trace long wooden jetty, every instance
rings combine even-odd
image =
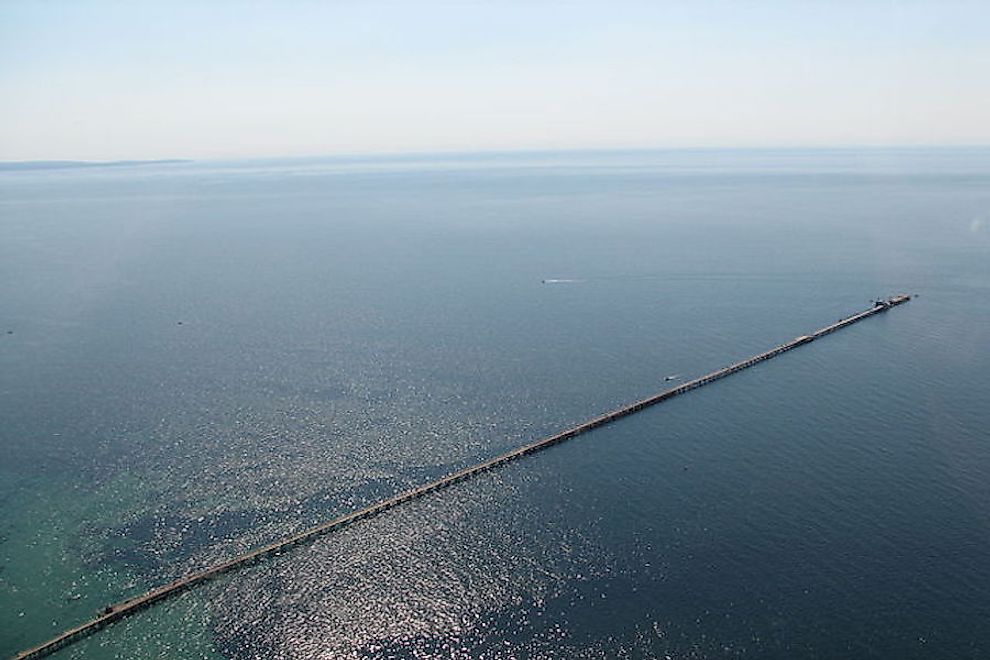
[[[44,643],[18,654],[17,660],[43,657],[108,625],[201,583],[237,568],[245,566],[361,520],[369,518],[408,501],[439,490],[483,472],[544,449],[677,396],[726,377],[872,316],[886,311],[911,299],[910,295],[897,295],[884,300],[877,300],[871,308],[840,320],[813,333],[801,336],[771,349],[643,399],[598,416],[565,430],[510,451],[483,462],[452,473],[439,479],[383,500],[364,508],[341,516],[296,534],[181,578],[136,597],[107,607],[94,619],[75,627]]]

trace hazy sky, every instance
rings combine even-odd
[[[234,2],[115,2],[0,1],[0,160],[261,156],[489,149],[636,147],[990,144],[990,0],[971,1],[673,2],[414,2]]]

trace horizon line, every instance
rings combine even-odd
[[[968,144],[870,144],[818,145],[682,146],[617,147],[589,147],[477,149],[404,150],[394,151],[346,151],[303,154],[219,156],[197,157],[172,156],[167,157],[110,159],[59,158],[44,158],[0,160],[0,167],[21,166],[42,168],[49,165],[51,169],[99,166],[120,166],[154,164],[178,164],[214,162],[282,160],[339,159],[371,159],[474,156],[481,155],[530,155],[549,154],[683,152],[738,152],[863,151],[990,150],[990,143]]]

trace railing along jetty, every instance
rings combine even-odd
[[[910,295],[897,295],[884,300],[877,300],[871,308],[840,320],[813,333],[801,336],[771,349],[643,399],[598,416],[565,430],[381,501],[359,510],[341,516],[291,536],[186,576],[138,596],[107,607],[95,618],[69,630],[50,640],[16,655],[17,660],[43,657],[108,625],[196,585],[230,571],[250,564],[356,522],[376,515],[405,502],[439,490],[483,472],[544,449],[659,403],[716,381],[872,316],[884,312],[911,299]]]

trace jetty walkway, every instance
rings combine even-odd
[[[452,473],[434,481],[383,500],[364,508],[341,516],[296,534],[181,578],[136,597],[108,607],[95,618],[69,630],[46,642],[16,655],[17,660],[43,657],[110,624],[201,583],[237,568],[245,566],[361,520],[374,516],[408,501],[439,490],[483,472],[544,449],[677,396],[726,377],[872,316],[886,311],[911,299],[910,295],[899,295],[883,300],[877,300],[871,308],[840,320],[813,333],[801,336],[766,351],[586,421],[558,433],[523,446],[483,462]]]

